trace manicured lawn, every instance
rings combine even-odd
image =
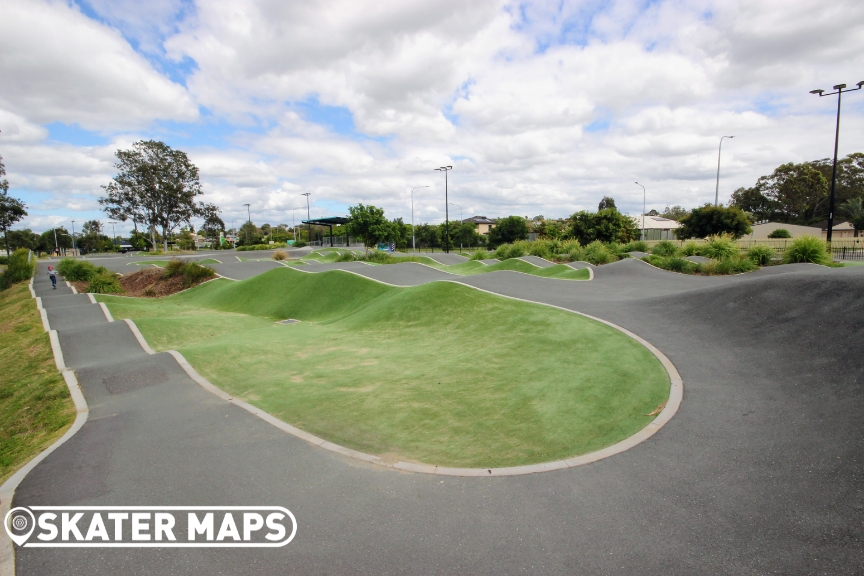
[[[310,274],[282,267],[241,282],[217,280],[169,298],[140,300],[98,295],[117,319],[133,317],[150,344],[157,350],[178,349],[196,369],[216,385],[294,425],[333,442],[385,458],[450,466],[497,467],[549,461],[597,450],[630,436],[654,419],[649,414],[668,398],[669,378],[660,364],[645,348],[618,331],[575,314],[491,295],[451,282],[437,282],[410,288],[395,288],[339,271]],[[274,321],[289,318],[302,320],[295,325],[278,325]]]
[[[440,267],[442,270],[458,274],[469,275],[507,270],[520,272],[543,277],[572,280],[587,280],[590,276],[590,272],[586,269],[574,269],[563,264],[559,264],[543,268],[538,267],[523,260],[515,259],[509,259],[490,265],[486,265],[477,261],[470,261],[454,265]]]
[[[25,283],[19,283],[4,291],[0,291],[0,399],[0,484],[33,457],[57,440],[74,421],[76,412],[65,382],[58,372],[53,357],[48,334],[44,332],[40,315]]]

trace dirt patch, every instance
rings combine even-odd
[[[119,282],[126,295],[136,297],[164,297],[181,291],[189,287],[184,285],[184,279],[181,274],[167,279],[162,276],[166,272],[162,269],[149,268],[119,277]]]

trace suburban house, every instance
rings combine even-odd
[[[476,232],[482,235],[487,235],[495,225],[495,221],[484,216],[473,216],[473,217],[463,220],[462,223],[467,223],[474,224]]]
[[[851,239],[856,237],[855,234],[854,226],[847,221],[838,224],[836,220],[832,230],[832,240],[845,239]],[[828,220],[822,222],[818,225],[820,229],[822,238],[827,238]]]
[[[645,235],[644,240],[675,240],[674,230],[681,226],[677,221],[657,216],[644,215],[644,223]],[[629,217],[634,221],[637,228],[641,231],[643,227],[643,215]]]
[[[771,233],[778,229],[784,229],[788,231],[793,239],[805,235],[820,236],[820,227],[798,225],[792,224],[766,221],[757,223],[752,225],[752,235],[747,237],[754,240],[764,240],[768,238]]]

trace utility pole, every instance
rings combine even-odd
[[[721,136],[720,143],[718,149],[718,162],[716,182],[715,189],[715,206],[718,206],[719,194],[719,184],[720,162],[720,157],[722,146],[723,139],[727,138],[731,139],[735,136]]]
[[[642,185],[638,182],[634,183],[642,187],[643,187],[643,201],[642,224],[642,236],[640,240],[645,241],[646,237],[645,232],[645,222],[646,200],[646,196],[647,194],[644,185]]]
[[[248,217],[247,223],[251,224],[251,217],[250,204],[247,203],[243,205],[248,208],[247,209],[247,213]],[[246,244],[248,247],[249,243],[249,227],[247,227],[246,234]]]
[[[310,212],[309,197],[311,193],[302,193],[301,195],[305,196],[307,201],[307,231],[308,241],[311,245],[311,225],[310,221],[311,219]]]
[[[829,213],[827,233],[827,241],[830,245],[832,239],[835,205],[835,192],[837,168],[837,162],[839,139],[841,100],[842,94],[847,85],[845,84],[839,84],[832,87],[836,92],[825,94],[822,89],[812,90],[810,94],[818,94],[820,97],[825,96],[830,96],[835,94],[838,96],[837,107],[834,154],[831,186],[829,204]],[[864,85],[864,81],[857,82],[857,88],[845,90],[847,92],[860,90]]]
[[[449,253],[449,246],[450,242],[449,231],[449,212],[448,189],[448,172],[453,169],[453,166],[444,166],[433,170],[445,172],[445,247],[445,253]]]
[[[73,256],[74,256],[78,255],[75,241],[75,237],[74,220],[71,220],[72,226],[72,236],[71,234],[73,245]]]

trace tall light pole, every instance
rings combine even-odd
[[[449,253],[449,212],[448,189],[448,172],[454,167],[450,166],[444,166],[433,170],[445,172],[445,248],[445,253]]]
[[[819,89],[810,91],[811,94],[818,94],[820,97],[825,96],[838,95],[834,153],[830,196],[829,203],[829,213],[827,233],[827,240],[830,244],[832,240],[835,204],[835,192],[837,168],[837,160],[839,140],[841,101],[842,93],[846,87],[846,84],[839,84],[832,87],[836,92],[825,94],[824,90]],[[847,92],[860,90],[864,85],[864,81],[857,82],[857,88],[845,90]]]
[[[59,257],[59,245],[57,239],[57,233],[56,228],[53,228],[53,232],[55,241],[55,251]]]
[[[723,139],[727,138],[731,139],[735,136],[722,136],[719,143],[718,152],[718,162],[716,182],[715,189],[715,206],[718,206],[719,194],[719,184],[720,162],[720,156],[722,149],[722,145]]]
[[[231,228],[233,231],[234,240],[233,241],[234,248],[236,249],[237,231],[234,224],[235,223],[237,218],[233,218]]]
[[[297,232],[295,218],[295,211],[298,209],[302,209],[302,207],[298,207],[294,208],[291,208],[292,214],[292,226],[294,234],[294,241],[296,244],[297,238]]]
[[[645,241],[646,237],[645,232],[645,222],[646,202],[646,198],[647,194],[644,185],[642,185],[638,182],[634,183],[642,187],[643,187],[643,200],[642,223],[642,236],[640,240]]]
[[[247,222],[251,224],[251,214],[250,205],[251,204],[247,203],[242,205],[248,208],[247,209],[247,214],[248,218]],[[248,233],[249,231],[249,227],[247,227],[246,234],[246,244],[248,247],[249,243],[249,237]]]
[[[112,221],[107,222],[112,225],[112,235],[113,233],[112,242],[113,247],[114,246],[116,252],[116,245],[117,247],[116,240],[116,232],[114,226],[114,225],[118,223],[119,222]]]
[[[72,232],[71,236],[73,244],[73,255],[76,255],[77,251],[75,240],[74,220],[71,220],[72,226]]]
[[[460,205],[453,203],[449,204],[457,206],[460,210],[460,227],[463,219],[463,216],[462,209]],[[463,249],[461,239],[461,234],[460,236],[460,251],[461,253]]]
[[[416,255],[416,244],[415,229],[414,218],[413,195],[415,189],[422,188],[427,188],[431,186],[425,185],[423,186],[419,186],[412,188],[411,193],[411,209],[412,231],[412,253]]]
[[[311,193],[302,193],[301,195],[305,196],[307,201],[307,234],[309,243],[311,244],[311,224],[309,221],[311,220],[310,211],[309,201],[309,197]]]

